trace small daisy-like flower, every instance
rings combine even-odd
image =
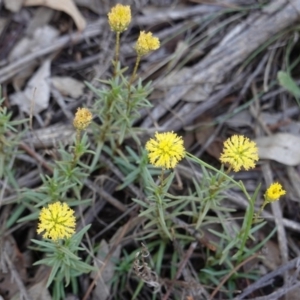
[[[185,149],[183,143],[182,137],[178,136],[174,132],[160,133],[155,132],[155,138],[151,139],[147,142],[145,147],[148,152],[148,156],[150,160],[151,164],[155,166],[165,168],[167,169],[174,168],[177,164],[185,155]]]
[[[74,211],[66,203],[56,202],[52,204],[49,204],[47,208],[42,208],[39,218],[39,222],[37,232],[39,234],[44,232],[43,237],[55,240],[63,239],[71,237],[75,232],[76,218],[75,220]]]
[[[224,143],[224,147],[223,152],[221,155],[220,160],[223,164],[228,163],[232,169],[236,172],[240,171],[243,166],[245,170],[248,170],[255,167],[255,164],[258,160],[258,149],[256,143],[241,135],[234,135],[227,139]]]
[[[157,37],[153,37],[151,32],[145,33],[145,31],[141,31],[135,47],[136,51],[139,56],[142,56],[154,50],[157,50],[160,46],[160,42],[158,38]]]
[[[75,115],[73,122],[74,127],[79,130],[84,130],[88,127],[92,120],[92,113],[86,108],[78,108],[78,109]]]
[[[282,185],[276,182],[270,185],[270,186],[265,193],[265,201],[268,202],[273,202],[279,200],[280,197],[286,194],[286,192],[283,188]]]
[[[108,21],[112,31],[114,31],[120,33],[126,30],[131,21],[131,11],[130,6],[126,6],[119,4],[115,5],[108,14]]]

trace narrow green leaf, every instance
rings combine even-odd
[[[283,71],[279,71],[277,74],[277,78],[279,82],[279,84],[292,94],[293,96],[297,98],[300,97],[300,89],[297,84],[289,74]]]

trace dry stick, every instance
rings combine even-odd
[[[190,246],[178,269],[175,276],[175,280],[179,278],[183,270],[192,254],[197,246],[198,242],[192,242]],[[169,297],[171,293],[174,283],[173,279],[172,282],[170,286],[167,291],[162,300],[168,300]]]
[[[152,119],[157,120],[167,112],[169,108],[175,106],[178,101],[193,88],[190,83],[198,83],[198,87],[203,83],[203,93],[207,93],[207,83],[213,83],[209,85],[210,92],[214,91],[216,86],[224,81],[225,78],[254,51],[260,46],[277,33],[289,27],[299,19],[300,4],[300,0],[291,0],[284,2],[282,0],[273,1],[270,5],[265,7],[260,15],[256,13],[252,14],[245,20],[237,24],[237,26],[230,31],[217,46],[187,73],[182,76],[180,86],[172,87],[165,97],[168,104],[164,101],[161,105],[156,106],[151,112]],[[174,130],[182,127],[182,119],[185,126],[189,124],[199,115],[194,115],[194,110],[203,105],[203,103],[187,103],[179,110],[178,114],[166,122],[171,125]],[[143,126],[151,127],[153,122],[149,118],[143,121]]]
[[[266,300],[283,299],[280,297],[285,296],[291,291],[292,291],[297,288],[299,289],[300,285],[300,281],[297,281],[294,285],[290,286],[288,285],[287,287],[285,286],[266,296],[252,298],[247,300]],[[294,297],[293,300],[296,300]],[[290,300],[289,298],[288,300]],[[298,297],[297,298],[298,300]]]
[[[299,271],[300,261],[299,257],[298,257],[281,266],[276,270],[269,273],[265,275],[246,288],[244,290],[241,295],[237,296],[234,300],[241,300],[245,298],[245,297],[253,292],[258,289],[266,286],[272,284],[275,277],[281,275],[285,273],[289,270],[296,268]],[[277,298],[272,298],[275,299]]]
[[[122,212],[126,212],[127,210],[127,206],[123,204],[104,190],[98,187],[97,185],[93,184],[91,180],[87,179],[84,182],[84,184],[92,190],[96,191],[99,194],[108,202]]]
[[[27,292],[27,291],[18,273],[15,268],[14,264],[11,261],[6,251],[4,251],[3,256],[4,254],[4,258],[7,263],[9,267],[13,278],[14,278],[17,285],[20,291],[20,299],[30,300],[31,299]]]
[[[104,261],[102,266],[99,270],[96,277],[95,277],[93,281],[89,287],[83,298],[83,300],[87,300],[89,297],[93,289],[96,284],[96,282],[100,277],[102,273],[105,268],[107,263],[113,254],[116,248],[126,233],[129,226],[133,219],[132,217],[124,226],[118,238],[112,246]]]
[[[259,254],[257,253],[249,257],[245,260],[232,269],[221,281],[219,284],[210,296],[209,300],[212,300],[213,298],[220,289],[224,284],[232,275],[234,273],[241,267],[245,264],[259,256]]]
[[[52,167],[37,153],[27,145],[25,143],[21,142],[20,142],[19,146],[31,156],[38,162],[46,169],[52,173],[53,171]]]
[[[68,108],[65,102],[64,98],[58,89],[55,88],[53,84],[51,84],[51,91],[52,95],[56,101],[57,103],[60,107],[62,112],[66,117],[69,120],[73,120],[74,116],[68,109]]]

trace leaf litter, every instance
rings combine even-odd
[[[157,34],[165,34],[163,30],[171,26],[191,24],[183,34],[192,42],[188,43],[177,32],[166,36],[170,39],[156,58],[158,67],[156,72],[150,73],[146,67],[144,76],[153,78],[157,83],[155,87],[160,93],[153,103],[154,108],[148,116],[143,119],[145,127],[164,126],[171,130],[176,127],[182,130],[197,128],[203,120],[215,120],[229,113],[229,106],[236,101],[238,107],[254,97],[260,102],[260,119],[270,130],[270,135],[266,136],[262,126],[249,112],[247,108],[213,127],[204,128],[189,137],[189,143],[196,152],[201,145],[205,158],[218,165],[221,142],[233,133],[241,133],[256,138],[262,163],[270,163],[273,178],[289,180],[288,168],[292,166],[298,175],[300,160],[299,152],[300,140],[297,116],[300,112],[295,98],[299,96],[299,84],[297,76],[285,61],[281,60],[282,53],[292,61],[296,60],[294,52],[279,46],[270,60],[269,84],[273,80],[277,83],[269,86],[269,90],[262,93],[264,72],[256,73],[242,97],[239,93],[243,88],[247,78],[250,78],[262,58],[261,53],[256,51],[259,46],[264,46],[260,51],[269,56],[270,46],[268,35],[261,38],[261,44],[249,45],[250,37],[257,41],[262,30],[255,31],[255,27],[264,28],[272,24],[271,32],[273,37],[284,30],[284,24],[292,25],[297,18],[291,8],[290,23],[282,16],[285,11],[282,1],[278,1],[260,12],[259,8],[246,10],[245,14],[226,24],[227,14],[212,15],[216,12],[220,13],[227,7],[217,3],[210,5],[197,1],[192,4],[188,1],[178,6],[162,8],[157,5],[150,7],[142,1],[138,1],[145,14],[141,16],[137,10],[137,23],[141,26],[153,25],[154,15]],[[60,68],[60,64],[71,62],[75,65],[91,55],[98,54],[100,48],[106,59],[113,46],[102,36],[102,32],[78,44],[69,43],[64,49],[58,47],[50,53],[29,60],[34,63],[23,75],[19,72],[2,85],[6,92],[9,106],[16,106],[28,115],[38,116],[43,120],[49,119],[48,128],[41,128],[37,120],[33,125],[34,131],[23,138],[26,144],[33,145],[36,152],[42,155],[56,155],[57,145],[62,141],[68,142],[72,133],[72,128],[65,117],[58,117],[59,122],[52,122],[54,116],[60,113],[51,97],[51,83],[60,92],[66,103],[66,108],[74,114],[75,107],[70,100],[84,98],[84,103],[90,103],[92,97],[90,93],[84,94],[83,82],[93,80],[96,73],[107,74],[108,69],[103,68],[104,61],[89,65],[78,71],[67,72]],[[5,1],[8,9],[14,12],[19,10],[23,13],[28,9],[35,11],[43,7],[56,12],[65,12],[71,19],[59,13],[51,15],[49,23],[32,30],[29,36],[24,36],[6,25],[1,30],[1,40],[9,41],[9,37],[14,34],[19,35],[16,43],[6,58],[8,64],[16,61],[30,53],[34,53],[50,46],[61,36],[61,28],[56,24],[69,23],[73,19],[75,26],[68,27],[69,32],[85,30],[87,20],[93,24],[100,17],[107,13],[97,1],[57,1],[25,0],[22,7],[19,1]],[[120,218],[121,212],[115,207],[104,204],[97,212],[102,219],[92,211],[84,217],[91,219],[97,228],[103,229],[102,221],[108,223],[115,221],[108,216],[112,212]],[[282,269],[276,238],[265,246],[275,264],[266,263],[261,274],[262,280],[273,268],[281,275]],[[43,280],[34,282],[30,286],[22,274],[27,269],[23,267],[18,272],[31,298],[34,292],[42,299],[49,299],[49,292],[45,288]],[[283,218],[286,234],[293,239],[293,231],[297,232],[299,217],[293,214],[282,204]],[[121,249],[129,250],[141,247],[129,230],[126,234],[126,241],[119,242],[117,257],[123,260]],[[101,245],[105,255],[110,251],[107,242],[117,229],[122,227],[124,218],[106,234],[102,234],[94,242]],[[104,288],[107,292],[111,287],[109,281],[116,273],[112,259],[106,266],[107,275],[104,286],[99,285],[94,291],[95,298]],[[257,175],[262,173],[259,165],[254,172],[237,174],[244,180],[249,190],[260,180]],[[193,255],[199,260],[193,258],[192,271],[197,273],[201,268],[194,267],[201,261],[200,256],[206,258],[202,247],[198,245]],[[254,294],[268,294],[266,289],[261,288],[258,293],[253,281],[246,286]],[[127,275],[128,293],[135,284],[134,278],[129,271]],[[171,252],[166,252],[164,271],[169,272]],[[279,38],[283,45],[289,38],[293,38],[293,33],[288,33]],[[132,48],[128,47],[124,59],[131,63]],[[221,103],[229,94],[234,94],[233,102]],[[237,209],[246,209],[237,201],[229,203]],[[244,5],[235,1],[225,1],[231,7]],[[113,194],[115,190],[110,185],[103,184],[108,193]],[[177,288],[175,292],[183,296],[188,288]],[[265,11],[271,11],[279,22],[275,23]],[[173,52],[179,54],[170,60],[163,61],[164,56],[171,56]],[[21,288],[13,281],[10,291],[16,291]],[[237,280],[237,288],[246,290],[244,283]],[[296,248],[289,253],[290,260],[300,250]],[[117,180],[112,170],[107,170],[106,177],[112,177]],[[181,63],[191,51],[194,55],[182,65]],[[226,87],[235,79],[236,83],[226,93]],[[205,143],[213,134],[217,135],[209,145]],[[82,287],[90,283],[86,278],[82,278]],[[129,45],[133,38],[130,34],[125,38]],[[242,63],[252,55],[252,59],[246,66]],[[232,191],[232,198],[239,199],[240,195]],[[293,176],[292,187],[297,184],[297,176]],[[146,58],[142,63],[146,66],[152,58]],[[285,66],[279,73],[277,65]],[[145,287],[144,292],[150,295],[151,291]],[[23,244],[22,238],[17,241],[18,246]],[[195,117],[191,118],[190,114],[197,110]],[[263,231],[261,240],[269,233]],[[103,260],[99,248],[98,259]],[[17,267],[18,263],[11,258],[12,263]],[[125,193],[120,196],[121,201],[126,197]],[[285,200],[288,206],[290,200],[287,196]],[[258,37],[246,35],[250,32]],[[290,120],[289,128],[285,127]],[[227,194],[227,201],[231,201]],[[194,280],[198,281],[197,275]]]

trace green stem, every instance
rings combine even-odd
[[[172,237],[167,227],[166,221],[165,220],[165,216],[166,212],[165,211],[165,207],[163,203],[163,200],[165,196],[165,194],[163,194],[164,184],[164,175],[165,171],[163,168],[161,171],[160,177],[159,181],[160,180],[157,192],[155,193],[156,199],[156,215],[158,219],[158,223],[157,225],[161,231],[165,235],[170,239],[172,240]],[[163,234],[162,237],[164,238]]]
[[[164,174],[164,169],[161,170],[160,179],[160,187],[163,188]]]
[[[114,76],[118,75],[117,74],[117,68],[119,59],[120,47],[120,32],[117,32],[116,35],[116,40],[115,55],[115,65]]]
[[[265,207],[269,202],[264,201],[259,210],[257,214],[254,215],[254,220],[253,218],[252,224],[254,224],[260,221],[259,220],[261,214]]]
[[[186,152],[186,156],[196,162],[203,166],[216,172],[217,173],[218,173],[226,178],[242,189],[243,189],[240,183],[235,180],[231,177],[229,176],[225,173],[221,171],[206,163],[200,159],[188,152]],[[247,193],[246,195],[249,200],[249,194]]]
[[[136,61],[133,72],[131,76],[127,87],[128,91],[127,102],[127,106],[126,110],[129,117],[130,111],[129,112],[130,105],[130,99],[131,87],[136,75],[137,71],[141,58],[140,54],[139,56],[138,54]]]
[[[76,132],[76,139],[74,148],[73,157],[71,164],[71,168],[73,169],[76,165],[79,158],[79,156],[77,152],[77,148],[80,143],[81,139],[81,130],[77,129]]]
[[[133,72],[130,78],[129,84],[129,88],[130,87],[134,80],[137,72],[137,69],[139,65],[141,58],[141,57],[142,56],[138,55],[136,61]]]

